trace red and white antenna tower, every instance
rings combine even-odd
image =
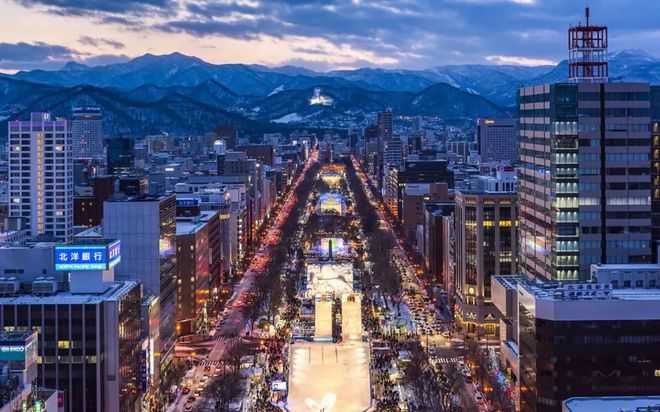
[[[590,18],[590,10],[587,6],[585,9],[586,25],[579,24],[569,28],[569,81],[574,82],[600,83],[608,81],[608,63],[607,59],[608,49],[608,30],[607,26],[599,26],[591,25]]]

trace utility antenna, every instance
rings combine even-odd
[[[600,26],[592,25],[591,18],[590,9],[587,2],[585,2],[585,8],[586,26],[580,24],[569,28],[569,79],[571,82],[600,83],[607,82],[608,76],[608,64],[607,60],[608,38],[608,30],[607,26]]]

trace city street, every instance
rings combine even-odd
[[[248,324],[245,314],[246,307],[250,304],[250,293],[254,288],[258,277],[263,275],[264,271],[270,260],[272,248],[279,243],[282,227],[293,209],[299,201],[293,193],[303,180],[310,167],[317,162],[318,156],[317,152],[313,151],[297,179],[289,190],[292,195],[288,196],[272,226],[267,232],[262,243],[238,285],[234,289],[233,295],[226,304],[219,322],[216,326],[216,340],[210,352],[200,364],[194,367],[191,373],[193,385],[188,393],[180,392],[175,402],[168,408],[168,412],[192,410],[193,407],[205,406],[209,400],[202,398],[203,390],[207,382],[211,370],[215,370],[226,357],[226,352],[234,342],[233,337],[244,335]],[[187,400],[197,393],[196,399],[193,403]]]

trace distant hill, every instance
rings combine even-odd
[[[71,106],[84,102],[101,105],[107,114],[106,127],[109,134],[126,133],[136,135],[160,130],[176,133],[196,133],[211,130],[217,122],[230,121],[255,130],[276,127],[268,122],[288,123],[303,122],[309,119],[362,118],[370,113],[390,107],[397,113],[408,115],[435,115],[451,119],[471,119],[484,116],[513,116],[517,90],[521,86],[565,81],[567,77],[567,61],[554,66],[532,67],[492,65],[459,65],[439,66],[425,70],[392,70],[368,68],[321,73],[293,66],[271,68],[258,65],[227,64],[214,65],[195,57],[174,53],[160,56],[148,54],[123,63],[92,67],[73,62],[56,71],[35,70],[0,76],[0,120],[23,115],[31,110],[52,110],[66,116]],[[610,55],[610,76],[613,81],[640,81],[660,84],[660,59],[639,50],[624,50]],[[317,86],[334,101],[328,106],[310,105],[309,100]]]
[[[418,93],[391,91],[375,91],[359,88],[321,88],[322,95],[332,99],[332,103],[326,106],[320,105],[310,105],[309,101],[314,93],[313,89],[284,91],[265,98],[253,100],[246,109],[257,119],[272,121],[288,118],[287,122],[313,117],[332,117],[348,113],[364,115],[390,108],[397,114],[439,116],[449,120],[454,119],[472,119],[478,117],[510,117],[511,113],[478,95],[465,92],[444,83],[438,83],[430,86]]]

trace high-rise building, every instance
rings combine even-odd
[[[516,121],[513,119],[477,119],[476,140],[481,162],[505,162],[511,164],[517,161],[518,155],[518,138],[516,126]]]
[[[221,124],[216,127],[214,132],[217,138],[217,139],[221,139],[225,141],[227,149],[234,149],[238,143],[238,134],[236,129],[234,126],[227,124]]]
[[[401,167],[403,160],[403,148],[402,143],[400,138],[394,136],[384,143],[384,147],[383,160],[384,166],[390,166]]]
[[[660,341],[660,295],[656,285],[660,284],[658,265],[634,264],[630,265],[613,265],[618,275],[612,273],[600,276],[609,279],[611,283],[593,282],[585,283],[533,282],[522,276],[497,276],[493,278],[493,299],[502,319],[500,356],[509,376],[513,376],[515,399],[519,399],[517,410],[528,412],[562,412],[562,401],[575,396],[633,396],[656,395],[658,388],[657,366],[660,362],[657,346]],[[628,287],[623,286],[627,276],[626,271],[635,276],[644,271],[639,287],[635,281]],[[606,404],[598,403],[601,410],[610,410]]]
[[[12,121],[8,123],[9,135],[9,194],[10,204],[9,215],[13,218],[19,218],[23,227],[29,230],[31,237],[43,236],[58,240],[66,241],[72,236],[73,216],[73,165],[71,155],[71,138],[68,120],[61,119],[52,120],[49,113],[32,113],[30,121]]]
[[[74,107],[72,110],[72,123],[71,128],[73,148],[73,159],[98,159],[103,158],[103,141],[102,118],[102,110],[98,107]]]
[[[74,196],[74,225],[79,226],[86,226],[91,227],[101,225],[103,217],[103,203],[114,194],[115,186],[115,176],[98,176],[90,179],[90,184],[89,188],[91,193]]]
[[[652,193],[652,244],[653,262],[658,262],[660,255],[660,162],[660,86],[651,86],[651,116],[652,120],[651,129],[652,138],[651,149],[651,153]]]
[[[0,279],[3,293],[0,297],[0,329],[7,331],[37,331],[37,377],[35,384],[40,387],[56,389],[63,393],[62,410],[69,412],[88,411],[133,411],[139,408],[140,391],[138,384],[141,330],[141,313],[142,289],[138,283],[131,281],[119,282],[114,280],[114,267],[121,259],[121,243],[114,240],[100,239],[61,245],[18,250],[23,259],[12,261],[14,277]],[[50,269],[56,276],[34,276],[35,261],[44,262],[43,252],[48,249]]]
[[[453,296],[454,266],[454,251],[455,242],[454,219],[455,203],[453,202],[428,202],[424,204],[424,242],[421,249],[426,268],[432,278],[449,296]]]
[[[640,83],[566,83],[522,88],[519,93],[520,113],[520,159],[521,163],[519,189],[521,249],[521,270],[531,277],[556,280],[583,280],[588,278],[590,264],[595,263],[642,263],[650,261],[651,251],[651,150],[649,85]]]
[[[412,245],[422,246],[417,241],[418,232],[423,229],[424,219],[424,202],[449,201],[449,187],[447,182],[436,183],[406,183],[403,189],[401,203],[402,207],[399,213],[401,217],[401,223],[404,235]]]
[[[396,180],[398,187],[397,200],[396,198],[397,206],[398,218],[402,220],[403,202],[403,195],[406,184],[415,183],[446,183],[449,189],[454,189],[454,178],[453,173],[448,167],[447,161],[441,160],[409,160],[405,162],[404,167],[396,173]]]
[[[195,211],[195,208],[187,208],[188,213],[184,216],[177,216],[177,265],[178,269],[177,296],[177,335],[181,336],[200,332],[208,328],[208,321],[212,303],[211,286],[216,283],[216,279],[219,275],[219,261],[214,262],[214,258],[218,259],[217,252],[212,249],[220,240],[219,221],[219,211]],[[177,204],[193,203],[200,204],[196,199],[178,199]]]
[[[134,153],[133,149],[134,145],[134,141],[129,138],[114,138],[108,139],[107,150],[107,166],[109,174],[113,174],[130,173],[134,167]]]
[[[103,234],[107,237],[120,240],[122,244],[122,263],[116,267],[116,275],[119,280],[134,280],[143,283],[145,296],[152,295],[159,298],[160,310],[160,341],[156,351],[156,365],[160,367],[160,379],[167,383],[171,377],[171,365],[174,355],[176,316],[176,280],[177,272],[176,249],[176,195],[152,196],[144,196],[124,198],[114,197],[104,203]]]
[[[380,139],[383,141],[389,141],[393,136],[393,114],[391,108],[377,114],[377,123],[379,134]]]
[[[456,194],[456,225],[456,278],[454,285],[457,302],[457,318],[467,332],[473,334],[495,336],[499,322],[496,310],[492,304],[491,281],[492,276],[517,273],[516,257],[518,252],[516,192],[515,186],[506,190],[494,190],[462,191]],[[487,177],[486,180],[497,179]]]

